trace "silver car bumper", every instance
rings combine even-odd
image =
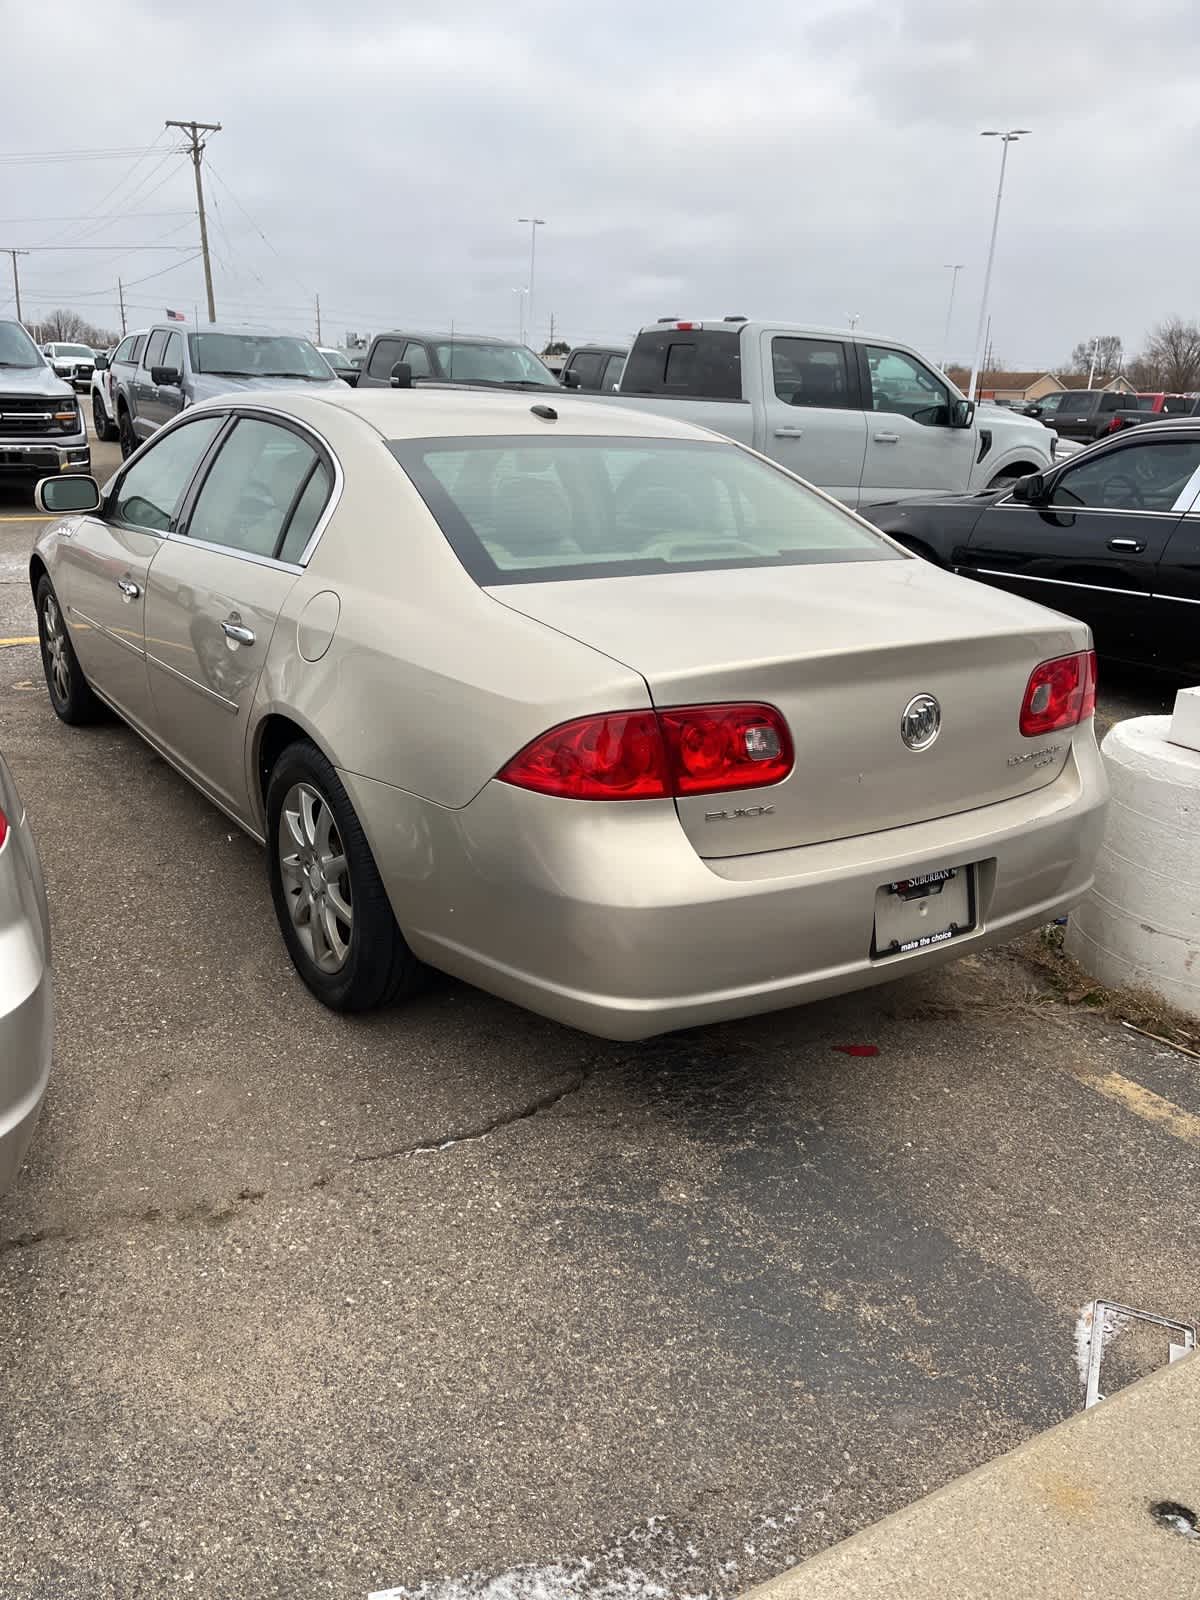
[[[669,802],[594,803],[557,800],[492,781],[465,809],[443,810],[347,772],[341,775],[370,840],[398,921],[414,952],[433,965],[540,1013],[606,1038],[627,1039],[773,1010],[903,978],[1012,937],[1064,913],[1088,892],[1103,832],[1108,786],[1091,723],[1075,732],[1068,760],[1056,781],[1030,794],[947,817],[829,843],[707,861],[694,853]],[[975,930],[931,948],[879,959],[870,954],[876,893],[887,882],[952,866],[976,867]]]
[[[31,475],[44,476],[56,473],[86,473],[90,471],[90,450],[86,433],[63,439],[46,440],[33,443],[16,442],[0,437],[0,473],[27,473]]]
[[[10,817],[10,831],[0,851],[0,1193],[7,1189],[21,1167],[35,1125],[50,1072],[53,1038],[53,1001],[48,918],[40,868],[27,823]]]

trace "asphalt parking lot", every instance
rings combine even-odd
[[[1080,1307],[1098,1295],[1193,1320],[1200,1316],[1200,1251],[1192,1197],[1200,1124],[1196,1062],[1049,996],[1044,977],[1010,949],[844,1000],[628,1047],[586,1039],[447,980],[407,1010],[351,1021],[324,1012],[295,979],[276,933],[261,853],[120,724],[70,731],[49,710],[32,632],[25,559],[37,526],[16,493],[0,492],[0,737],[35,823],[53,908],[59,1010],[56,1072],[27,1170],[0,1210],[0,1340],[7,1382],[0,1431],[0,1536],[5,1600],[143,1595],[358,1597],[395,1587],[461,1598],[508,1574],[509,1592],[729,1596],[1063,1418],[1081,1403],[1074,1334]],[[1104,689],[1106,719],[1167,708],[1171,688],[1125,675]],[[115,464],[115,447],[97,447],[99,475]]]

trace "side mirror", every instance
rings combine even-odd
[[[1033,473],[1017,480],[1011,491],[1012,498],[1018,502],[1032,504],[1040,503],[1047,499],[1047,488],[1044,476],[1040,473]]]
[[[106,354],[100,353],[95,356],[94,366],[95,370],[101,371],[108,370],[110,365],[109,359]]]
[[[41,479],[36,486],[35,501],[39,509],[48,513],[61,515],[87,512],[96,510],[101,502],[99,487],[95,478],[84,475],[74,476],[50,477]]]
[[[341,371],[340,375],[346,383],[353,387],[357,387],[361,374],[359,369],[355,368],[348,368]]]
[[[413,385],[411,364],[402,361],[394,364],[390,373],[390,385],[394,388],[411,388]]]
[[[181,381],[181,374],[177,368],[163,366],[156,366],[151,369],[151,380],[157,386],[179,386]]]
[[[974,402],[959,399],[951,402],[950,411],[950,427],[957,429],[968,429],[973,425],[976,408]]]
[[[576,369],[568,369],[563,372],[562,377],[562,386],[568,389],[580,389],[582,386],[580,374]]]

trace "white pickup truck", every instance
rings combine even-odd
[[[940,493],[961,494],[989,489],[1050,466],[1058,446],[1052,429],[998,407],[976,408],[914,350],[893,340],[860,333],[735,318],[696,322],[671,318],[645,327],[637,334],[615,394],[589,397],[679,417],[749,445],[854,507]]]

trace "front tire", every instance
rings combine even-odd
[[[133,430],[130,414],[126,406],[120,406],[118,413],[118,430],[122,459],[128,459],[140,445]]]
[[[71,726],[87,725],[105,718],[105,708],[86,681],[71,642],[61,607],[48,575],[43,574],[37,586],[35,597],[42,662],[50,701],[60,720]]]
[[[92,404],[94,430],[98,439],[107,442],[111,442],[119,437],[118,429],[110,420],[98,396],[94,394]]]
[[[427,982],[428,970],[411,952],[398,927],[368,842],[334,766],[309,741],[297,741],[283,751],[271,772],[266,795],[267,844],[272,898],[284,943],[303,982],[322,1003],[336,1012],[370,1011],[419,991]]]

